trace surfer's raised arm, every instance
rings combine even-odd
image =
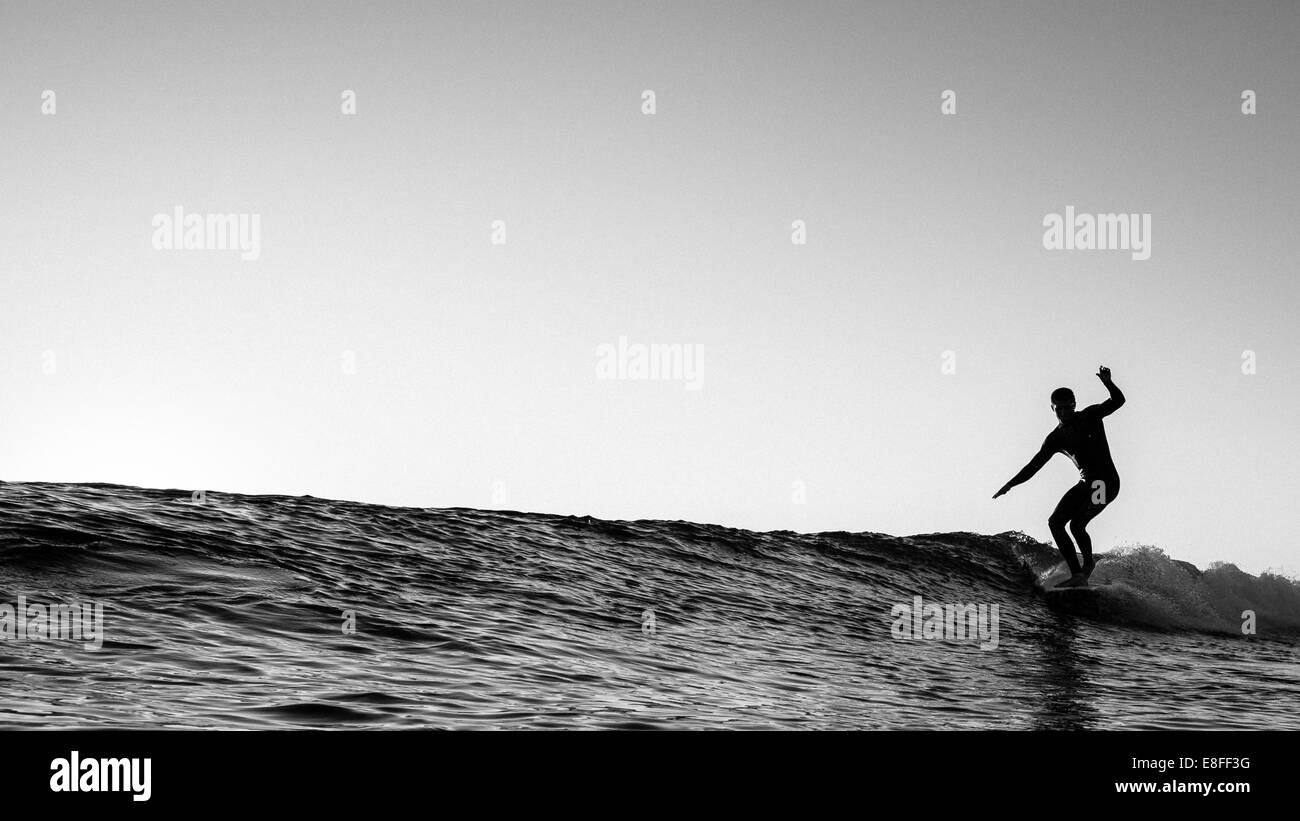
[[[1051,445],[1051,435],[1049,434],[1039,451],[1027,464],[991,498],[995,499],[1004,494],[1011,488],[1028,480],[1040,470],[1050,459],[1056,451]]]
[[[1112,413],[1125,403],[1124,395],[1111,379],[1111,370],[1105,366],[1100,366],[1097,376],[1107,388],[1110,395],[1108,399],[1094,406],[1099,416],[1103,417]]]

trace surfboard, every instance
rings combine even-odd
[[[1062,587],[1054,584],[1044,589],[1046,594],[1053,595],[1097,594],[1099,589],[1095,586],[1084,586]]]
[[[1100,615],[1102,594],[1098,586],[1058,587],[1054,585],[1044,590],[1048,606],[1056,609],[1078,615],[1096,616]]]

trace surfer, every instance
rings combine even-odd
[[[1047,435],[1038,453],[992,497],[997,498],[1013,487],[1028,480],[1057,452],[1066,453],[1080,471],[1080,481],[1065,493],[1049,518],[1049,529],[1071,572],[1071,577],[1057,587],[1085,586],[1095,566],[1087,525],[1118,495],[1120,480],[1110,454],[1102,419],[1124,405],[1125,397],[1112,380],[1109,367],[1101,366],[1097,375],[1109,392],[1109,399],[1076,412],[1073,392],[1068,388],[1059,388],[1051,393],[1051,406],[1060,423]],[[1081,566],[1070,538],[1072,533],[1084,560]]]

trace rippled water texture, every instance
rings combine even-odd
[[[0,727],[373,728],[1300,728],[1299,602],[1295,581],[1218,566],[1203,573],[1146,547],[1103,556],[1093,582],[1105,584],[1097,610],[1087,615],[1050,608],[1040,585],[1059,566],[1053,549],[1018,535],[935,534],[897,538],[879,534],[754,532],[680,522],[624,522],[495,511],[393,508],[308,498],[213,494],[195,504],[188,493],[109,486],[0,483],[0,605],[102,603],[104,637],[98,650],[69,638],[45,641],[0,639]],[[981,650],[978,639],[896,639],[892,607],[925,603],[998,605],[997,648]],[[1242,636],[1240,613],[1256,610],[1258,635]]]

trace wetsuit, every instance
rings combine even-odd
[[[1060,452],[1069,456],[1080,472],[1080,481],[1064,494],[1049,519],[1049,526],[1072,572],[1080,571],[1073,547],[1065,533],[1067,521],[1087,565],[1091,563],[1091,543],[1083,527],[1119,495],[1120,479],[1111,457],[1102,419],[1124,404],[1123,395],[1112,385],[1107,385],[1112,397],[1075,413],[1045,437],[1042,449],[1046,454]]]

